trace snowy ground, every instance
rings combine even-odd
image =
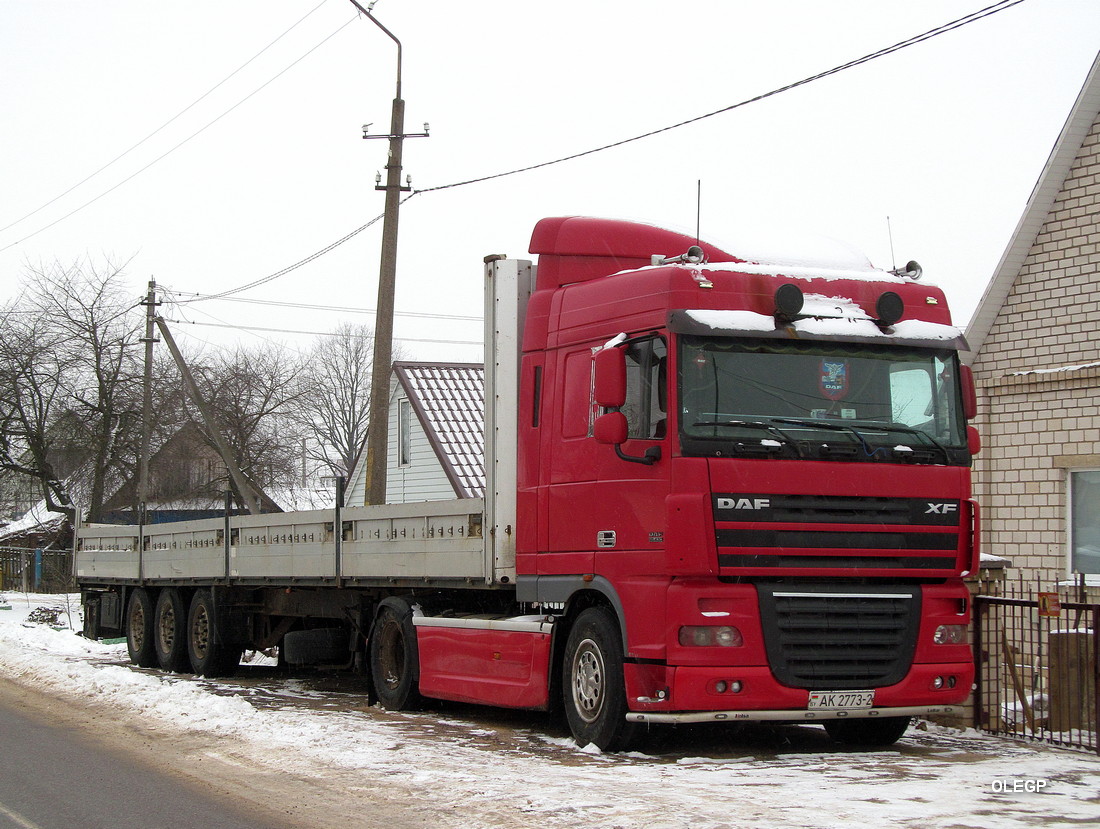
[[[7,594],[0,608],[0,675],[72,700],[95,700],[159,732],[217,737],[254,760],[300,776],[339,773],[365,787],[410,793],[450,810],[458,824],[474,829],[481,826],[602,827],[622,829],[773,827],[965,827],[1076,826],[1100,823],[1100,757],[921,724],[892,749],[867,752],[838,749],[815,727],[751,728],[739,731],[705,728],[666,730],[642,753],[606,755],[577,747],[561,730],[538,715],[451,706],[410,716],[368,708],[350,680],[287,679],[262,666],[247,668],[242,678],[218,682],[133,669],[125,664],[125,646],[90,642],[72,633],[80,627],[76,597]],[[58,609],[56,625],[30,621],[44,618],[41,607]]]

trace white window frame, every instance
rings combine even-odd
[[[1075,571],[1075,517],[1074,512],[1075,492],[1075,475],[1091,473],[1100,475],[1100,467],[1081,467],[1068,469],[1066,491],[1066,577],[1072,576]],[[1090,576],[1094,579],[1100,580],[1100,573],[1087,573],[1086,576]]]
[[[397,467],[407,467],[412,465],[412,425],[413,415],[411,402],[408,398],[402,397],[397,400]]]

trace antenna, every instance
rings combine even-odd
[[[700,244],[700,232],[701,210],[701,178],[697,182],[697,193],[696,238],[696,244]]]
[[[886,215],[886,221],[888,230],[888,234],[891,257],[891,270],[896,270],[896,265],[892,232],[891,220],[889,215]]]

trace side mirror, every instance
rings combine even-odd
[[[973,420],[977,414],[977,403],[976,388],[971,367],[966,365],[960,365],[960,375],[964,413],[967,420]]]
[[[967,437],[968,451],[971,456],[977,455],[981,450],[981,439],[977,429],[972,426],[967,426]]]
[[[596,418],[593,428],[593,435],[596,441],[600,443],[618,446],[626,441],[628,433],[628,423],[625,415],[619,411],[611,411]]]
[[[602,349],[595,356],[594,390],[595,402],[600,406],[606,408],[617,408],[625,405],[627,388],[626,379],[626,357],[624,349],[616,347]]]

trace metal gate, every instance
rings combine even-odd
[[[1040,740],[1057,745],[1085,748],[1100,752],[1097,734],[1100,717],[1100,683],[1098,679],[1098,657],[1100,653],[1100,604],[1061,600],[1056,593],[1042,593],[1031,599],[975,596],[975,656],[977,661],[974,727],[998,734]]]

